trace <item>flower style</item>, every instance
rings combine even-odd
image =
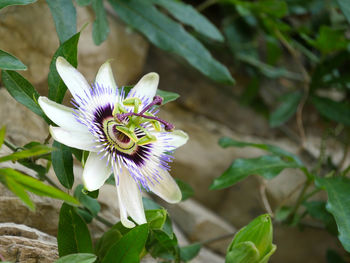
[[[172,152],[178,147],[186,143],[188,138],[187,134],[179,130],[173,130],[174,126],[156,116],[157,110],[155,106],[162,104],[162,98],[155,95],[160,77],[155,73],[150,73],[144,76],[130,91],[127,95],[124,89],[119,90],[113,77],[111,68],[108,62],[101,66],[97,74],[94,84],[90,87],[84,77],[62,57],[58,57],[56,63],[57,71],[73,96],[72,102],[75,108],[73,109],[54,102],[45,97],[40,97],[38,101],[45,114],[59,127],[50,126],[50,133],[55,140],[65,145],[90,152],[84,167],[82,178],[86,189],[92,191],[99,189],[113,172],[115,177],[119,203],[121,221],[124,226],[131,228],[136,225],[127,217],[129,216],[138,224],[146,223],[141,194],[142,187],[153,192],[168,202],[175,203],[181,200],[181,191],[169,173],[170,169],[168,163],[172,161]]]

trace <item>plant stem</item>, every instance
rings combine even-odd
[[[290,216],[288,216],[287,221],[291,222],[296,216],[296,214],[300,206],[304,200],[305,195],[307,190],[311,184],[311,181],[309,180],[307,180],[304,185],[299,195],[295,205],[292,211],[291,212]]]
[[[4,139],[4,144],[13,151],[15,152],[16,151],[21,147],[19,147],[16,146],[8,140],[6,139]]]
[[[99,216],[100,215],[96,215],[95,219],[100,222],[109,227],[112,227],[114,224],[109,221],[108,220],[104,218]]]

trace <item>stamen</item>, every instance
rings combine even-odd
[[[126,117],[133,116],[137,116],[142,117],[146,119],[150,119],[155,120],[165,125],[165,130],[170,131],[174,129],[175,127],[174,125],[170,123],[155,116],[150,116],[144,115],[140,113],[128,112],[130,113],[127,113],[117,114],[117,118],[121,123]]]
[[[142,110],[139,114],[143,114],[144,113],[153,106],[156,105],[161,105],[163,101],[163,98],[157,95],[153,98],[153,101]]]

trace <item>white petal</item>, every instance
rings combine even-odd
[[[57,125],[65,129],[69,130],[86,132],[87,131],[87,127],[76,120],[74,116],[74,111],[70,108],[63,105],[50,100],[46,97],[41,96],[40,98],[39,96],[38,102],[40,106],[49,119],[51,120]]]
[[[149,103],[153,100],[153,98],[156,94],[157,87],[159,82],[159,76],[158,74],[153,72],[154,73],[149,73],[142,77],[139,81],[130,91],[128,95],[128,97],[136,97],[144,100],[148,100],[148,104]]]
[[[95,137],[87,131],[88,132],[85,132],[69,131],[60,127],[56,127],[50,126],[49,130],[53,138],[57,141],[68,146],[79,149],[88,151],[97,152],[99,148],[95,147],[99,145],[95,142]]]
[[[94,191],[100,188],[108,178],[112,172],[111,170],[111,166],[107,164],[106,158],[101,160],[102,155],[98,155],[97,153],[91,152],[90,153],[86,162],[82,176],[82,178],[85,188],[89,191]]]
[[[161,169],[159,173],[162,179],[157,179],[160,181],[158,182],[149,182],[148,186],[149,186],[150,190],[166,201],[170,203],[175,203],[180,202],[182,198],[182,194],[177,184],[170,174],[166,171]]]
[[[173,130],[175,131],[165,133],[164,139],[167,140],[166,143],[168,145],[174,147],[171,150],[175,149],[185,144],[188,140],[188,134],[184,132],[181,130]]]
[[[58,57],[56,61],[56,67],[59,74],[74,98],[78,101],[80,101],[79,98],[84,98],[86,97],[85,92],[89,92],[90,88],[90,86],[86,80],[83,76],[77,69],[72,66],[62,57]]]
[[[95,83],[96,84],[98,84],[106,88],[109,87],[113,89],[116,89],[117,87],[116,83],[114,79],[110,63],[109,64],[109,60],[102,65],[101,66],[96,76]]]
[[[136,183],[127,170],[123,167],[123,172],[119,174],[119,185],[117,182],[117,186],[118,196],[120,201],[125,208],[128,215],[135,221],[139,224],[143,224],[146,223],[146,220],[142,200],[141,193]],[[118,175],[117,171],[113,172]],[[121,213],[122,215],[122,210]]]
[[[121,192],[117,190],[118,196],[119,205],[120,211],[120,218],[123,225],[128,228],[132,228],[136,225],[133,222],[128,219],[128,217],[126,209],[124,205],[121,200],[120,193]]]

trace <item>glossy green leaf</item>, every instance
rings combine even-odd
[[[218,29],[203,15],[190,5],[184,3],[179,1],[169,0],[153,0],[154,4],[158,5],[164,8],[174,17],[181,22],[192,27],[199,33],[209,38],[222,42],[224,39],[222,35]]]
[[[108,250],[122,238],[122,235],[118,229],[118,227],[119,226],[115,225],[103,234],[101,238],[97,241],[95,248],[95,253],[97,254],[100,261],[104,258]]]
[[[72,154],[69,147],[54,140],[53,145],[52,145],[54,149],[51,154],[52,164],[54,170],[57,177],[60,182],[65,188],[70,189],[72,188],[74,182],[73,163],[73,159]]]
[[[96,19],[95,20],[93,24],[93,29],[92,34],[94,42],[96,45],[100,45],[103,41],[105,41],[109,33],[109,26],[107,18],[105,8],[104,10],[103,0],[93,0],[92,2],[92,6],[94,10]]]
[[[227,137],[223,137],[219,139],[219,145],[224,148],[231,147],[251,147],[258,148],[282,157],[286,158],[291,161],[292,161],[301,166],[302,164],[301,160],[295,155],[276,146],[268,144],[256,143],[245,142],[241,141],[237,141],[231,138]]]
[[[3,126],[0,130],[0,150],[4,142],[5,138],[6,130],[6,126]]]
[[[200,251],[201,247],[201,244],[199,243],[195,243],[187,246],[181,247],[180,248],[180,256],[181,260],[185,261],[189,261],[196,257]]]
[[[209,189],[215,190],[225,188],[235,184],[250,175],[258,175],[262,176],[266,179],[271,179],[277,176],[280,172],[286,168],[295,168],[299,167],[296,163],[292,162],[285,161],[278,156],[273,156],[267,155],[256,158],[246,159],[236,159],[226,171],[219,177],[215,179]]]
[[[194,195],[194,191],[192,187],[187,183],[181,180],[176,178],[176,182],[180,189],[182,194],[182,201],[183,201],[193,196]]]
[[[2,80],[6,88],[13,98],[17,101],[25,106],[32,111],[38,115],[47,119],[45,115],[40,107],[37,102],[37,100],[40,95],[35,89],[29,81],[28,81],[18,73],[14,71],[10,71],[2,70]]]
[[[11,161],[16,161],[20,159],[23,159],[31,157],[38,156],[49,153],[52,151],[52,148],[44,145],[38,145],[29,149],[21,150],[23,151],[18,151],[8,155],[1,157],[0,158],[0,162]]]
[[[56,29],[60,42],[63,43],[70,38],[76,33],[77,24],[76,19],[76,11],[74,6],[72,0],[45,0],[49,6],[51,13],[53,17]]]
[[[2,50],[0,50],[0,69],[7,70],[26,70],[27,68],[19,59],[12,55]]]
[[[196,39],[184,30],[184,28],[179,24],[175,22],[159,11],[148,1],[138,0],[109,0],[112,6],[122,20],[129,25],[141,32],[154,44],[162,49],[172,53],[176,53],[184,58],[194,67],[205,75],[218,82],[226,84],[233,84],[234,81],[227,68],[213,58],[206,48]]]
[[[321,115],[328,119],[341,123],[345,125],[350,126],[350,104],[346,102],[337,102],[330,99],[316,96],[313,96],[311,101]]]
[[[149,229],[147,224],[142,224],[144,225],[137,226],[131,230],[112,246],[108,251],[105,257],[103,258],[102,263],[111,263],[109,262],[118,263],[139,262],[141,253],[144,248],[146,242],[148,237],[148,233]]]
[[[157,209],[155,210],[146,210],[145,213],[147,221],[147,222],[149,225],[150,229],[162,229],[167,217],[167,211],[164,209]]]
[[[271,127],[277,127],[283,124],[291,118],[295,113],[302,97],[302,93],[298,91],[297,91],[287,94],[281,99],[281,103],[279,107],[272,113],[271,113],[269,121]]]
[[[54,262],[57,263],[93,263],[96,261],[97,257],[96,255],[87,253],[79,253],[77,254],[72,254],[62,257],[56,261]]]
[[[63,203],[60,211],[59,220],[57,240],[58,246],[58,250],[60,257],[65,256],[69,254],[80,253],[93,253],[92,240],[88,229],[86,224],[82,218],[78,215],[73,207],[65,203]]]
[[[318,36],[315,40],[311,40],[307,38],[308,43],[312,45],[318,49],[323,53],[325,54],[337,51],[346,49],[349,43],[350,43],[346,38],[344,30],[341,30],[333,28],[326,26],[321,26]]]
[[[339,6],[344,15],[349,23],[350,23],[350,2],[347,0],[337,0]]]
[[[253,242],[247,241],[239,244],[235,246],[232,250],[227,252],[226,259],[225,263],[258,263],[259,261],[259,256],[260,258],[259,252],[256,248]]]
[[[101,208],[100,205],[97,200],[89,196],[84,189],[84,186],[80,184],[80,185],[77,186],[74,192],[74,195],[85,208],[87,208],[94,217],[97,215]]]
[[[79,203],[75,198],[60,190],[51,186],[47,185],[40,181],[36,179],[9,168],[1,168],[0,171],[0,177],[2,176],[9,177],[16,181],[16,183],[20,184],[25,190],[41,196],[46,196],[62,200],[68,202],[72,204],[78,205]]]
[[[174,101],[178,98],[180,97],[180,95],[176,93],[162,90],[158,89],[157,90],[156,94],[162,97],[163,99],[162,105],[163,103],[163,105],[169,102]]]
[[[56,102],[61,103],[63,99],[66,92],[67,88],[62,80],[59,75],[56,68],[56,61],[57,57],[61,56],[65,58],[72,66],[77,67],[77,47],[80,35],[80,32],[73,36],[61,45],[55,53],[52,59],[50,66],[50,71],[48,77],[48,81],[49,89],[48,98]]]
[[[30,4],[36,2],[36,0],[1,0],[0,3],[0,9],[1,9],[7,6],[16,5],[25,5]]]
[[[179,260],[180,257],[178,243],[175,235],[170,236],[165,232],[161,230],[151,230],[149,238],[146,247],[147,251],[155,258],[159,258],[158,257],[171,260]]]
[[[339,235],[339,239],[346,251],[350,252],[350,196],[350,179],[345,177],[335,177],[331,178],[316,178],[316,185],[324,189],[328,193],[327,209],[334,217],[338,227]]]
[[[234,260],[237,259],[237,262],[246,262],[244,261],[238,261],[244,259],[248,262],[252,262],[263,263],[267,262],[269,258],[276,249],[276,246],[272,244],[273,232],[273,228],[271,218],[267,213],[256,218],[252,221],[246,226],[239,230],[235,235],[230,245],[227,250],[229,254],[229,252],[234,252],[234,254],[231,253],[230,258]],[[249,261],[254,259],[256,261]],[[234,262],[236,261],[229,261]]]

